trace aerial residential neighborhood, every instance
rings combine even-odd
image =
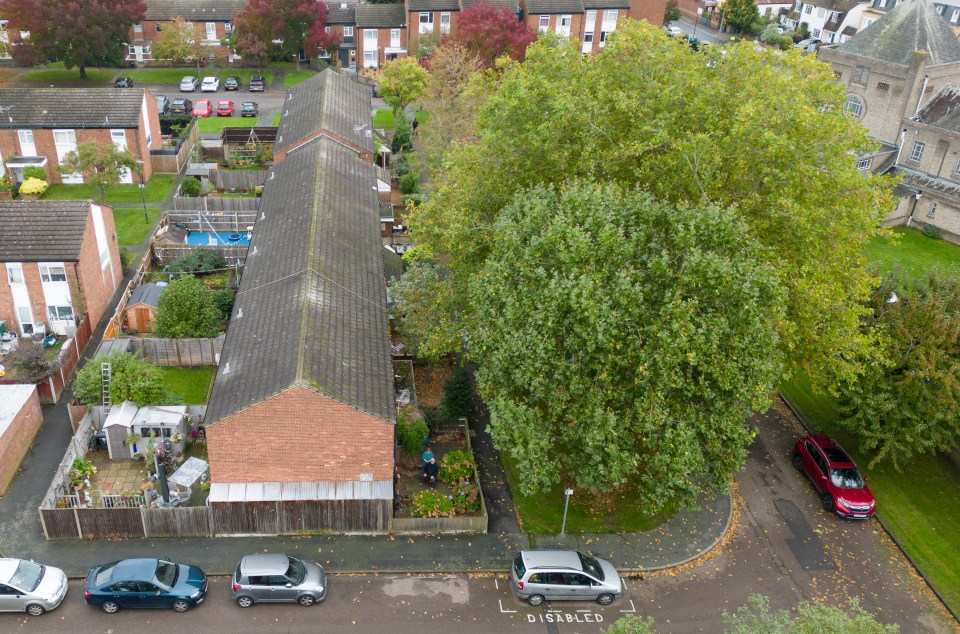
[[[160,608],[165,628],[247,632],[378,631],[711,632],[954,632],[960,630],[959,534],[960,456],[960,155],[960,9],[931,0],[791,3],[741,0],[407,0],[388,2],[272,0],[0,0],[0,587],[0,629],[44,632],[137,631]]]

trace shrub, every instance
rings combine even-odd
[[[434,429],[439,425],[444,422],[444,416],[443,416],[440,408],[425,407],[421,407],[421,412],[424,420],[429,429]]]
[[[445,417],[464,417],[468,415],[472,392],[472,384],[469,372],[464,367],[459,367],[449,379],[445,382],[441,399],[441,408]]]
[[[406,154],[401,154],[395,162],[394,167],[395,172],[398,178],[402,178],[402,177],[410,172],[409,161]]]
[[[419,457],[423,446],[424,440],[428,437],[429,431],[426,423],[422,419],[410,420],[402,417],[398,421],[396,430],[398,442],[404,450],[412,456]]]
[[[214,293],[204,287],[201,281],[191,275],[184,275],[170,283],[161,294],[156,315],[156,333],[158,337],[171,338],[215,337],[223,320],[221,313],[214,303]]]
[[[127,247],[119,247],[119,253],[121,266],[123,271],[127,271],[135,259],[134,255],[131,253]]]
[[[207,272],[226,267],[226,261],[223,256],[219,253],[210,249],[199,249],[190,254],[179,258],[165,268],[166,272],[177,273],[184,273]]]
[[[405,208],[409,211],[413,210],[422,205],[424,198],[423,194],[419,193],[414,193],[403,196],[403,203]]]
[[[937,227],[932,225],[925,225],[921,232],[927,237],[933,239],[942,239],[942,234],[941,230]]]
[[[413,172],[409,172],[400,177],[399,186],[401,193],[406,195],[419,193],[420,184],[420,177],[419,173]]]
[[[111,365],[111,378],[109,391],[112,402],[118,404],[126,400],[134,401],[138,406],[150,404],[171,404],[176,402],[176,398],[167,391],[165,380],[158,368],[140,357],[124,353],[115,353],[108,356],[99,356],[82,367],[75,376],[73,387],[73,395],[82,403],[88,405],[101,405],[103,400],[101,376],[101,364],[108,361]]]
[[[453,486],[453,506],[456,513],[459,514],[471,513],[479,510],[481,499],[479,487],[475,484],[466,481],[462,481]]]
[[[212,292],[213,303],[221,315],[224,320],[229,319],[235,302],[235,292],[229,289],[221,289]]]
[[[44,181],[37,178],[28,178],[21,183],[20,190],[20,194],[33,195],[39,197],[43,195],[48,188],[48,184]]]
[[[181,187],[181,194],[185,197],[196,197],[200,195],[201,187],[200,181],[195,178],[188,177],[183,180]]]
[[[43,346],[26,337],[20,339],[19,346],[4,356],[4,363],[17,371],[17,378],[24,383],[35,383],[49,376],[56,367],[55,363],[48,360]]]
[[[468,480],[473,476],[474,464],[472,459],[468,453],[462,450],[454,450],[445,455],[441,461],[439,475],[441,480],[451,485]]]
[[[35,178],[47,182],[48,180],[48,174],[44,168],[36,165],[32,165],[24,168],[23,171],[23,179]]]
[[[0,192],[12,192],[14,185],[5,174],[0,179]]]
[[[413,496],[412,501],[411,514],[417,517],[453,517],[455,513],[453,500],[438,491],[428,490],[419,493]]]

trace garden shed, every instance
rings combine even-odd
[[[144,453],[150,440],[152,431],[158,445],[163,446],[165,451],[183,452],[187,420],[187,407],[170,405],[138,407],[134,402],[126,401],[112,408],[103,425],[106,437],[110,459],[131,459],[138,453]]]
[[[166,285],[165,283],[151,283],[138,286],[131,294],[126,306],[126,318],[128,330],[136,332],[152,332],[154,328],[160,297]]]
[[[112,407],[103,424],[103,430],[105,434],[109,458],[112,460],[131,459],[135,448],[128,443],[128,437],[132,430],[132,422],[139,408],[133,401],[125,401],[119,405]]]

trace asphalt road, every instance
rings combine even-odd
[[[269,89],[263,92],[249,92],[245,86],[239,91],[226,91],[221,87],[217,92],[202,92],[198,89],[194,92],[180,92],[177,84],[137,84],[136,87],[142,87],[148,90],[154,95],[167,95],[171,101],[180,98],[189,98],[194,104],[201,99],[209,99],[215,108],[219,100],[230,100],[234,102],[236,108],[234,117],[239,118],[240,103],[249,101],[258,103],[261,113],[270,108],[278,108],[282,105],[285,98],[285,93],[273,91]],[[211,118],[216,118],[215,113]]]

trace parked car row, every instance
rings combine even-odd
[[[208,576],[198,567],[155,558],[135,558],[116,561],[94,567],[86,575],[84,597],[87,604],[112,615],[122,609],[169,608],[182,613],[203,603],[208,593]],[[258,553],[242,557],[232,579],[231,594],[238,607],[249,608],[256,603],[288,602],[309,606],[326,598],[327,582],[325,572],[319,564],[281,554]],[[68,581],[63,571],[57,568],[19,559],[0,558],[0,612],[25,612],[32,616],[39,616],[59,606],[67,595]]]
[[[234,102],[230,100],[219,100],[215,109],[209,99],[200,99],[195,103],[186,98],[179,98],[172,101],[166,95],[158,95],[156,99],[159,115],[190,115],[207,118],[215,112],[217,117],[232,117],[236,110]],[[240,117],[257,117],[259,113],[258,103],[254,102],[245,102],[241,104]]]
[[[219,90],[221,83],[218,76],[209,76],[205,77],[201,80],[195,76],[184,76],[180,83],[180,92],[195,92],[199,86],[200,92],[215,92]],[[240,90],[242,83],[238,76],[227,76],[223,82],[223,87],[225,91],[236,91]],[[257,75],[252,76],[248,85],[248,91],[265,91],[265,81],[263,76]],[[127,78],[130,83],[128,87],[132,86],[132,81]],[[118,82],[126,78],[121,78],[116,81]]]

